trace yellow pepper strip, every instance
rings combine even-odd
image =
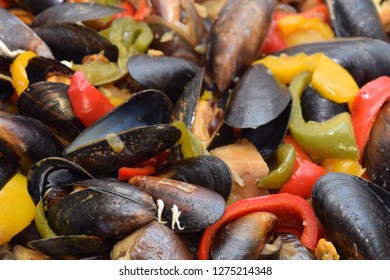
[[[12,63],[10,67],[10,72],[12,77],[13,85],[15,89],[17,94],[19,95],[28,87],[29,83],[28,76],[27,78],[26,68],[30,59],[36,56],[35,52],[29,51],[25,51],[16,57],[14,61]]]
[[[277,29],[279,30],[282,37],[288,46],[293,46],[301,44],[308,43],[316,42],[333,39],[335,36],[330,26],[318,18],[306,18],[300,15],[292,15],[281,18],[277,22]]]
[[[35,216],[35,224],[38,231],[42,238],[49,238],[57,236],[51,229],[45,216],[45,213],[42,200],[40,200],[37,205],[36,207]]]
[[[359,162],[360,161],[345,159],[324,159],[326,160],[322,161],[321,166],[328,170],[330,172],[340,172],[349,174],[360,177],[365,173],[366,169],[361,166]]]
[[[0,192],[0,245],[4,244],[29,225],[34,218],[35,212],[35,206],[27,190],[27,180],[25,176],[18,173],[8,182]]]
[[[316,67],[319,59],[323,55],[320,53],[314,54],[309,56],[303,53],[301,53],[291,56],[285,55],[275,56],[269,55],[265,57],[254,62],[253,64],[262,64],[268,68],[275,78],[284,83],[288,84],[292,81],[295,76],[304,71],[308,71],[312,73]]]
[[[321,238],[317,244],[317,246],[315,250],[315,255],[318,260],[339,260],[340,256],[338,255],[337,251],[332,243],[328,241],[323,238]]]
[[[323,54],[318,61],[317,67],[315,69],[312,76],[312,85],[322,97],[337,103],[341,103],[352,102],[359,91],[359,88],[354,79],[347,70],[338,64],[328,57]]]

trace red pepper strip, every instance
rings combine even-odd
[[[94,123],[97,120],[109,112],[114,109],[114,107],[107,98],[87,80],[86,75],[81,71],[77,71],[72,76],[68,91],[68,95],[74,112],[76,117],[87,127]]]
[[[282,187],[279,191],[279,193],[287,193],[299,196],[305,199],[311,197],[312,189],[315,183],[320,177],[328,172],[326,169],[310,161],[304,160],[286,183]]]
[[[386,76],[383,76],[369,82],[361,88],[352,105],[351,116],[356,142],[359,149],[359,152],[361,159],[364,152],[364,149],[369,137],[370,132],[378,112],[382,106],[390,97],[390,77]]]
[[[142,21],[151,13],[151,9],[148,5],[147,0],[141,0],[141,3],[140,3],[138,8],[133,18],[136,20],[141,21]]]
[[[286,43],[280,35],[277,28],[277,23],[274,19],[272,22],[264,43],[261,49],[260,53],[263,54],[270,54],[281,50],[287,47]]]
[[[0,7],[5,8],[9,7],[10,5],[10,1],[8,0],[0,0]]]
[[[287,229],[292,228],[298,230],[302,233],[300,237],[301,243],[309,249],[314,250],[319,239],[319,225],[312,207],[306,200],[298,196],[286,193],[281,194],[275,194],[244,199],[238,201],[226,207],[224,215],[214,224],[206,228],[200,240],[198,251],[198,259],[203,260],[209,259],[210,248],[214,237],[217,231],[224,225],[240,217],[254,212],[263,211],[274,213],[278,217],[279,221],[278,231],[284,231]]]
[[[277,21],[278,20],[284,17],[292,15],[300,15],[306,18],[314,18],[312,17],[318,18],[327,23],[329,19],[329,12],[327,7],[325,3],[321,3],[309,9],[304,12],[298,13],[294,13],[281,10],[276,10],[273,15],[273,19]]]
[[[156,167],[154,164],[150,164],[142,167],[121,167],[118,172],[118,180],[121,181],[127,181],[133,177],[135,176],[142,175],[152,175],[155,171]]]
[[[124,17],[133,17],[135,13],[135,10],[132,4],[128,2],[125,2],[121,4],[120,7],[124,9],[124,11],[120,13],[116,14],[112,16],[112,20],[115,20]]]

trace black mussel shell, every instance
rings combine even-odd
[[[174,105],[182,93],[184,88],[187,84],[199,71],[199,66],[189,61],[175,57],[163,56],[154,57],[144,54],[134,55],[128,59],[127,66],[130,76],[144,87],[150,89],[156,89],[161,91],[168,95]]]
[[[69,141],[73,141],[85,128],[85,127],[74,114],[70,101],[67,94],[69,86],[65,84],[52,82],[38,82],[29,86],[19,97],[17,101],[17,107],[19,112],[24,115],[30,116],[43,122],[57,134]]]
[[[303,92],[300,99],[301,100],[302,116],[307,123],[309,121],[322,122],[332,118],[337,115],[344,112],[348,112],[348,107],[346,103],[336,103],[332,101],[322,97],[315,89],[310,86],[308,86]]]
[[[47,214],[47,219],[50,227],[57,235],[79,235],[81,234],[99,236],[104,238],[118,236],[128,233],[154,220],[156,213],[156,206],[151,197],[137,188],[126,183],[108,179],[91,179],[75,183],[72,185],[88,188],[70,194],[60,200],[50,208]],[[104,189],[106,184],[108,187],[106,192]]]
[[[6,10],[7,9],[0,8],[0,41],[4,43],[10,51],[23,50],[27,50],[32,51],[38,55],[50,58],[53,58],[53,55],[50,49],[44,41],[28,26],[24,23],[17,17]],[[0,50],[0,54],[7,57],[9,55],[3,54]]]
[[[29,80],[29,86],[37,82],[46,81],[55,76],[68,77],[69,81],[74,72],[73,70],[57,60],[49,58],[41,57],[42,56],[37,56],[30,59],[28,64],[26,68],[26,72]]]
[[[16,0],[14,1],[27,9],[36,15],[47,9],[52,6],[61,4],[67,1],[65,0]]]
[[[239,80],[233,89],[230,99],[228,102],[224,119],[225,119],[226,124],[236,128],[250,128],[254,129],[273,120],[281,114],[292,100],[291,94],[287,86],[282,84],[277,81],[264,65],[257,64],[248,69]]]
[[[161,219],[166,222],[171,229],[178,232],[197,232],[218,221],[222,216],[226,207],[226,203],[222,196],[215,191],[201,186],[161,177],[153,176],[135,176],[129,180],[129,183],[137,187],[151,195],[158,205],[158,214],[161,210]]]
[[[40,121],[30,117],[19,115],[4,113],[0,113],[0,151],[7,159],[16,164],[23,174],[27,174],[28,171],[34,163],[44,158],[51,156],[60,156],[63,150],[63,146],[52,132]]]
[[[9,79],[5,79],[2,77],[0,77],[0,101],[6,101],[11,97],[14,92],[14,88],[12,84],[11,78]],[[1,64],[1,60],[0,62]]]
[[[327,235],[329,240],[333,243],[341,257],[345,259],[366,259],[370,260],[379,259],[390,259],[390,193],[378,186],[364,179],[344,173],[332,172],[322,176],[315,184],[312,193],[312,201],[315,212]]]
[[[93,29],[78,24],[62,22],[53,22],[33,28],[34,32],[49,46],[56,60],[63,60],[72,61],[75,63],[80,63],[85,56],[93,54],[97,54],[103,51],[105,56],[111,61],[117,62],[118,56],[118,51],[117,47]]]
[[[17,166],[9,161],[4,156],[0,155],[0,191],[17,172]]]
[[[156,176],[158,176],[202,186],[213,190],[217,192],[226,200],[227,200],[231,192],[232,186],[232,178],[230,170],[224,161],[216,157],[207,155],[199,156],[183,159],[174,163],[155,173]]]
[[[73,162],[61,157],[48,157],[39,161],[33,165],[27,174],[27,189],[35,204],[37,204],[43,197],[47,190],[54,187],[58,187],[79,181],[94,178],[85,169]]]
[[[124,10],[122,8],[106,5],[98,4],[93,2],[91,3],[63,3],[60,5],[54,5],[46,9],[33,18],[32,25],[33,27],[53,22],[69,22],[75,23],[84,21],[97,19],[116,14]]]
[[[330,1],[326,1],[330,15],[331,25],[337,37],[366,37],[389,41],[385,31],[377,10],[373,1],[349,0],[332,0]]]
[[[390,170],[389,172],[390,164],[390,102],[386,102],[382,107],[378,113],[370,132],[369,138],[364,149],[363,164],[370,179],[376,184],[382,187],[388,191],[390,191]]]
[[[59,236],[48,238],[33,240],[28,243],[28,247],[42,253],[55,259],[70,259],[72,258],[77,259],[100,256],[105,259],[109,259],[109,253],[112,246],[111,242],[95,236],[77,235],[65,235],[63,236]]]
[[[209,67],[217,86],[220,92],[224,92],[236,77],[241,75],[250,65],[256,57],[264,41],[271,23],[275,4],[275,0],[253,0],[245,1],[245,6],[240,1],[228,0],[220,12],[210,31],[209,42],[208,59]]]
[[[305,53],[309,55],[322,52],[348,70],[360,87],[372,80],[384,75],[390,75],[390,44],[381,40],[368,38],[359,37],[357,38],[347,38],[328,41],[304,44],[286,49],[283,50],[280,54],[294,55],[300,53]]]
[[[203,67],[194,77],[194,78],[190,80],[184,88],[183,92],[175,104],[173,109],[172,116],[172,122],[176,121],[180,121],[184,122],[187,128],[191,131],[192,126],[195,116],[197,106],[201,92],[202,88],[204,71]]]
[[[194,258],[194,256],[179,237],[170,229],[157,221],[153,221],[134,231],[129,235],[115,244],[110,254],[111,259],[136,260],[190,260]]]
[[[280,249],[277,255],[277,259],[282,260],[313,260],[316,258],[315,257],[306,247],[302,245],[299,238],[293,234],[289,233],[282,233],[278,235],[281,237],[281,244]]]

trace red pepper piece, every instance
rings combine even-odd
[[[300,164],[304,161],[312,161],[310,157],[299,145],[292,136],[288,133],[287,133],[284,138],[283,141],[285,143],[293,145],[296,155],[296,169],[298,168]]]
[[[390,97],[390,77],[386,76],[382,76],[368,83],[361,88],[352,105],[351,116],[356,142],[359,149],[360,157],[363,156],[365,146],[368,140],[370,132],[377,114],[382,106]]]
[[[311,195],[313,186],[318,179],[323,175],[327,173],[326,169],[310,161],[304,160],[286,183],[282,187],[278,193],[288,193],[299,196],[305,199],[309,198]]]
[[[286,193],[256,197],[240,200],[226,207],[224,215],[214,224],[206,228],[201,238],[198,250],[198,259],[203,260],[209,259],[210,248],[214,237],[220,227],[240,217],[254,212],[263,211],[274,213],[278,217],[279,221],[278,231],[290,231],[294,232],[297,230],[301,233],[300,240],[303,245],[312,250],[315,249],[320,236],[320,230],[318,222],[312,207],[306,200],[298,196]]]
[[[76,117],[87,127],[94,123],[97,120],[109,112],[114,109],[114,107],[107,98],[87,80],[86,75],[81,71],[77,71],[72,76],[68,91],[68,95],[74,112]]]
[[[135,13],[135,10],[133,6],[130,2],[125,2],[121,4],[120,7],[124,9],[124,11],[120,13],[116,14],[112,16],[112,20],[113,20],[125,17],[133,17]]]
[[[133,18],[136,20],[141,21],[142,21],[151,13],[151,9],[148,5],[147,0],[141,0],[141,3],[140,3],[138,8]]]

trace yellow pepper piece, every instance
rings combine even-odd
[[[304,71],[313,72],[317,65],[319,58],[323,55],[320,53],[314,54],[309,56],[303,53],[301,53],[291,56],[286,55],[274,56],[270,55],[256,61],[252,64],[262,64],[266,66],[274,76],[278,80],[286,84],[289,84],[295,76]]]
[[[347,159],[325,159],[321,164],[321,166],[328,170],[330,172],[340,172],[349,174],[360,177],[364,174],[366,169],[361,166],[359,162],[359,161]]]
[[[347,70],[328,57],[324,55],[322,55],[319,60],[317,66],[314,71],[311,82],[314,88],[320,95],[329,100],[339,103],[352,102],[359,91],[359,88],[354,79]]]
[[[333,39],[335,37],[333,31],[329,25],[318,18],[306,18],[300,15],[292,15],[281,18],[277,22],[277,27],[284,40],[288,46],[293,46],[301,44],[321,41]]]
[[[35,206],[27,190],[27,180],[25,176],[21,174],[16,174],[3,188],[0,192],[0,245],[4,244],[29,225],[34,218],[35,212]]]
[[[29,83],[28,76],[27,78],[26,68],[30,59],[36,56],[35,52],[29,51],[25,51],[16,57],[14,61],[12,63],[10,67],[10,72],[12,77],[13,85],[15,89],[17,94],[19,95],[28,87]]]
[[[315,255],[318,260],[339,260],[339,256],[340,257],[337,252],[337,251],[332,243],[328,241],[323,238],[321,238],[318,242],[315,251]]]

